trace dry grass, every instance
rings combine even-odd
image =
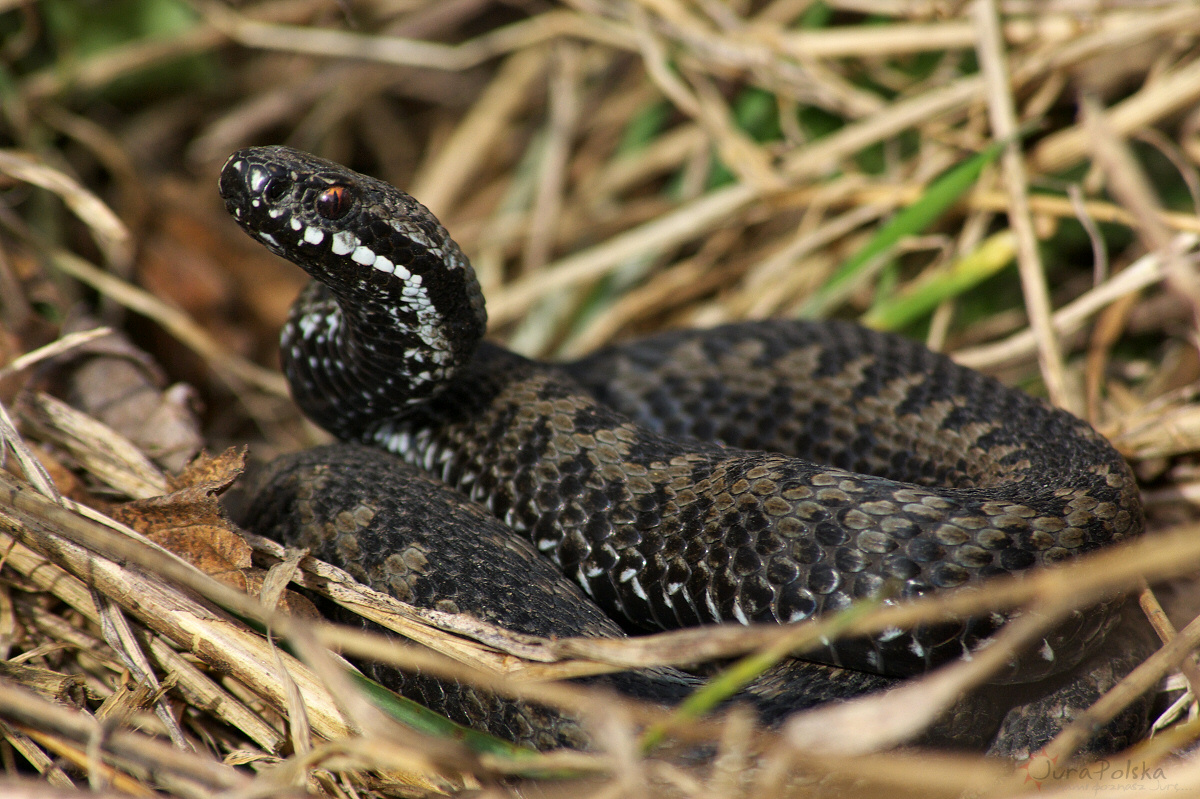
[[[0,473],[0,792],[44,798],[87,787],[109,796],[411,795],[466,790],[558,796],[1007,795],[1031,790],[1030,769],[970,756],[892,750],[1043,623],[1106,592],[1177,577],[1164,648],[1092,711],[1093,722],[1190,660],[1200,628],[1186,599],[1200,555],[1195,503],[1200,500],[1196,258],[1200,193],[1200,6],[1184,0],[1075,0],[678,2],[500,4],[477,0],[270,0],[240,4],[140,0],[121,7],[153,32],[95,45],[83,3],[4,4],[6,81],[0,162],[8,193],[0,209],[0,430],[9,469]],[[269,141],[310,149],[392,180],[435,210],[473,259],[487,293],[493,334],[527,354],[568,356],[646,330],[818,312],[899,327],[970,365],[1041,393],[1095,422],[1131,460],[1144,482],[1152,539],[1027,579],[801,628],[688,631],[623,642],[535,640],[364,592],[333,569],[230,532],[211,508],[211,497],[237,470],[230,458],[173,479],[199,445],[248,444],[258,457],[321,440],[289,405],[269,344],[300,277],[253,247],[218,209],[215,172],[234,148]],[[705,742],[718,754],[704,765],[638,749],[639,730],[669,718],[556,680],[628,665],[678,663],[802,645],[821,634],[878,629],[983,607],[1036,608],[983,654],[877,698],[799,716],[778,732],[757,731],[739,714],[671,729],[672,745]],[[564,708],[590,719],[596,753],[510,754],[404,728],[362,698],[329,648],[427,670]],[[1040,784],[1041,793],[1109,790],[1200,791],[1200,772],[1188,750],[1200,730],[1186,718],[1133,751]],[[847,281],[828,283],[835,270],[938,176],[995,140],[1010,144],[955,208]],[[412,645],[306,621],[280,611],[288,581],[321,591],[400,632]],[[1051,746],[1062,767],[1084,730],[1074,727]],[[84,332],[103,323],[127,338]]]

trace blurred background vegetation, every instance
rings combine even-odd
[[[839,316],[902,332],[1085,416],[1113,439],[1142,477],[1153,530],[1191,522],[1200,492],[1196,248],[1200,194],[1200,6],[1189,0],[628,0],[261,0],[0,0],[0,364],[10,363],[77,330],[103,324],[121,332],[186,430],[155,440],[159,416],[107,423],[172,472],[200,448],[249,443],[257,457],[323,440],[292,408],[276,369],[275,337],[303,276],[241,235],[220,207],[215,176],[231,151],[250,144],[282,143],[332,158],[403,187],[434,210],[474,262],[488,299],[493,336],[532,356],[567,357],[653,330],[771,316]],[[111,377],[61,390],[61,376],[23,365],[0,373],[0,401],[16,409],[29,391],[53,390],[88,409]],[[96,697],[114,689],[120,671],[89,669]],[[45,444],[48,434],[21,410],[16,422],[29,441]],[[51,443],[66,472],[88,470]],[[224,758],[233,744],[209,747]]]

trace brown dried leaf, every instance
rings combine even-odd
[[[244,469],[245,450],[232,448],[216,456],[201,452],[180,475],[168,477],[169,494],[125,503],[109,509],[109,515],[135,529],[217,579],[250,595],[261,594],[266,574],[262,569],[252,568],[252,550],[227,517],[216,497],[239,477]],[[314,604],[305,597],[292,591],[283,591],[278,600],[278,608],[290,614],[313,619],[323,618]]]
[[[304,595],[291,590],[283,590],[278,596],[275,606],[276,609],[293,616],[314,621],[325,621],[325,618],[310,599]],[[262,594],[264,585],[268,577],[268,571],[256,568],[242,571],[241,575],[244,579],[244,585],[240,586],[247,594],[258,596]]]
[[[49,447],[42,444],[34,445],[32,450],[62,496],[78,501],[86,501],[89,497],[87,490],[77,475],[62,462]]]
[[[245,448],[230,448],[219,455],[211,456],[206,452],[201,452],[179,475],[168,478],[169,489],[173,492],[191,489],[209,490],[211,499],[230,486],[245,470]]]
[[[216,578],[240,588],[245,588],[248,582],[241,572],[251,567],[251,549],[228,520],[216,497],[240,475],[244,466],[244,450],[230,449],[218,456],[200,455],[179,475],[169,479],[169,494],[122,504],[111,509],[111,515]]]

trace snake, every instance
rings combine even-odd
[[[470,261],[431,212],[394,185],[283,145],[237,150],[223,166],[218,186],[227,210],[247,234],[312,277],[293,305],[281,335],[281,360],[294,400],[308,418],[345,443],[284,457],[266,468],[243,524],[342,566],[358,580],[414,604],[468,614],[532,635],[612,637],[711,624],[797,623],[846,610],[861,601],[892,603],[1064,562],[1139,535],[1145,526],[1136,481],[1124,458],[1089,423],[904,338],[836,320],[764,320],[656,334],[561,364],[532,360],[484,339],[488,321],[482,291]],[[770,723],[814,704],[878,690],[972,653],[1013,616],[997,613],[835,640],[780,665],[742,696]],[[589,745],[586,729],[555,711],[430,678],[377,671],[384,682],[457,720],[538,748]],[[1072,615],[1011,661],[1001,683],[1068,683],[1100,653],[1104,639],[1126,615],[1116,597]],[[590,678],[626,695],[671,705],[696,687],[697,675],[666,667]]]

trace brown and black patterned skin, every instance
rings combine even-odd
[[[532,361],[480,340],[486,325],[482,298],[468,261],[431,214],[402,191],[333,163],[283,147],[240,150],[227,161],[220,182],[226,206],[247,232],[316,278],[297,302],[283,335],[283,362],[296,399],[308,416],[343,440],[373,444],[430,473],[525,537],[628,631],[651,630],[717,622],[791,622],[846,608],[855,600],[894,593],[906,597],[1050,564],[1138,535],[1144,525],[1134,478],[1119,454],[1087,424],[905,340],[842,323],[762,322],[662,335],[558,367]],[[837,643],[816,656],[830,664],[891,676],[909,675],[961,655],[1004,623],[993,616]],[[1012,667],[1010,679],[1031,680],[1068,670],[1097,646],[1115,618],[1115,601],[1072,618]]]
[[[533,547],[477,505],[466,501],[444,484],[374,448],[358,445],[335,445],[282,456],[255,473],[244,495],[255,498],[235,511],[240,524],[272,538],[309,549],[315,556],[344,568],[360,582],[415,606],[467,614],[520,633],[549,637],[623,637],[624,631]],[[463,684],[447,682],[372,663],[361,664],[368,675],[384,685],[459,722],[538,749],[586,748],[589,736],[578,720],[537,705],[503,699]],[[771,675],[738,697],[770,725],[785,715],[835,699],[891,687],[894,679],[812,663],[794,663],[782,675]],[[627,697],[675,705],[702,683],[698,677],[675,669],[661,668],[589,678],[580,682],[608,687]],[[948,717],[946,739],[953,724],[975,710],[974,705]],[[345,623],[371,625],[354,614],[338,614]]]

